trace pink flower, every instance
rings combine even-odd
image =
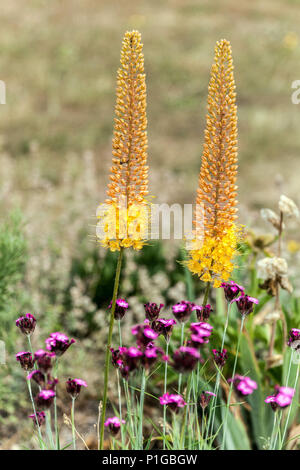
[[[291,404],[295,393],[295,389],[294,388],[277,386],[279,385],[275,386],[275,391],[274,395],[267,396],[265,400],[265,402],[271,404],[272,408],[275,412],[278,407],[285,408]]]
[[[244,293],[244,287],[241,286],[237,284],[233,281],[229,281],[231,282],[226,282],[222,283],[220,287],[224,289],[225,299],[226,297],[227,302],[232,302],[233,299],[236,298],[239,293]]]
[[[84,380],[80,379],[73,379],[69,378],[66,383],[66,388],[67,392],[74,398],[77,398],[81,390],[81,387],[87,387],[87,383]]]
[[[289,332],[289,336],[287,344],[294,349],[295,349],[299,346],[300,336],[300,329],[292,328]]]
[[[164,304],[157,305],[156,303],[146,303],[144,305],[146,317],[149,321],[154,321],[158,319],[161,310],[164,306]]]
[[[215,349],[212,350],[214,356],[214,360],[216,364],[219,368],[223,368],[226,362],[228,355],[227,356],[227,351],[226,349],[222,349],[222,351],[219,351]]]
[[[182,323],[188,320],[193,310],[194,304],[190,302],[186,301],[180,301],[182,302],[176,304],[172,306],[172,310],[176,320]]]
[[[160,404],[168,406],[173,412],[178,413],[180,408],[184,407],[187,404],[184,400],[180,395],[172,394],[165,393],[163,396],[159,397]]]
[[[149,343],[156,339],[159,335],[146,323],[147,324],[137,325],[131,329],[132,333],[132,334],[136,336],[136,340],[137,344],[140,348],[145,349]]]
[[[114,314],[115,319],[120,320],[123,318],[129,306],[128,302],[124,299],[120,299],[122,298],[118,299],[117,298],[116,302]],[[108,307],[109,308],[113,307],[112,306],[112,302],[111,301]]]
[[[27,371],[30,370],[32,370],[34,366],[34,361],[30,352],[24,351],[22,351],[16,354],[16,359],[20,364],[23,369]]]
[[[46,416],[44,411],[39,411],[41,412],[36,412],[36,416],[33,414],[29,415],[28,417],[32,419],[34,423],[35,425],[37,420],[39,426],[40,426],[45,422]]]
[[[37,407],[43,410],[46,409],[50,408],[50,407],[52,404],[55,396],[55,392],[52,390],[41,390],[38,395],[37,394],[36,401]]]
[[[45,340],[47,350],[56,354],[56,356],[60,356],[65,353],[67,349],[71,346],[71,344],[75,343],[75,339],[70,339],[64,334],[59,332],[55,332],[50,334],[50,337]]]
[[[125,424],[125,421],[122,419],[121,421],[118,417],[114,416],[116,417],[109,418],[105,421],[104,426],[109,428],[110,432],[114,435],[118,434],[119,430],[120,430],[121,424]]]
[[[258,304],[259,300],[244,294],[239,297],[233,300],[232,301],[232,302],[236,302],[237,307],[242,316],[246,316],[252,313],[254,308],[254,304]]]
[[[200,406],[204,409],[207,407],[212,397],[216,397],[216,394],[212,392],[208,391],[205,391],[200,394]]]
[[[200,355],[196,348],[186,346],[182,346],[173,353],[173,361],[172,365],[174,369],[181,373],[188,372],[194,369],[196,365],[200,359]]]
[[[251,395],[258,387],[257,388],[257,383],[255,381],[248,377],[237,375],[232,379],[227,380],[229,383],[233,381],[233,385],[234,385],[236,390],[240,395],[244,396]]]
[[[16,321],[16,325],[21,331],[24,335],[31,335],[34,331],[37,323],[35,318],[31,313],[27,313],[23,316],[19,317]]]

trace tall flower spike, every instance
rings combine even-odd
[[[224,39],[216,43],[214,64],[212,66],[208,94],[205,137],[196,202],[196,210],[194,216],[194,227],[196,235],[189,246],[189,255],[188,266],[192,273],[197,274],[204,281],[209,282],[213,281],[215,287],[219,287],[222,281],[228,280],[233,269],[232,259],[235,253],[238,231],[235,223],[237,209],[236,204],[237,188],[236,184],[237,170],[237,114],[235,85],[233,71],[233,66],[230,43]]]
[[[126,32],[121,51],[120,67],[117,73],[117,79],[114,135],[112,149],[113,157],[110,178],[107,191],[108,198],[105,202],[105,209],[97,213],[103,228],[99,242],[113,251],[118,250],[122,247],[132,247],[136,249],[141,249],[147,237],[148,213],[148,202],[145,197],[148,193],[147,141],[146,88],[144,68],[144,57],[142,51],[141,34],[136,31]]]

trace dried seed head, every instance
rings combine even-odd
[[[279,203],[279,207],[280,211],[288,217],[292,217],[299,218],[299,210],[297,206],[294,202],[294,201],[290,199],[284,195],[281,195],[280,198]]]

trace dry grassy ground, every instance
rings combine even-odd
[[[299,202],[299,155],[300,151],[299,114],[300,107],[291,103],[291,82],[300,78],[300,0],[256,0],[248,1],[227,0],[130,0],[10,0],[1,4],[0,53],[0,79],[5,81],[7,89],[7,104],[0,107],[0,209],[2,216],[16,206],[21,207],[25,216],[30,255],[26,281],[31,298],[26,305],[34,307],[34,311],[50,311],[57,315],[62,313],[61,298],[69,284],[73,253],[84,252],[91,240],[77,241],[83,229],[92,235],[96,205],[103,200],[110,163],[115,81],[122,35],[128,29],[139,29],[143,36],[148,92],[149,152],[151,192],[159,202],[194,202],[201,157],[208,80],[216,41],[224,37],[232,42],[238,98],[240,162],[239,193],[241,221],[254,226],[258,223],[258,207],[273,206],[282,191]],[[93,309],[83,287],[77,280],[72,292],[73,308],[72,315]],[[74,365],[79,375],[84,370],[80,353]],[[99,371],[93,371],[95,382]]]

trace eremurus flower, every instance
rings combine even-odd
[[[196,208],[194,216],[194,238],[189,244],[189,258],[187,265],[191,272],[198,275],[203,281],[209,282],[213,281],[215,287],[219,287],[222,281],[227,281],[234,267],[232,260],[235,254],[239,231],[235,224],[237,208],[236,194],[237,158],[237,112],[235,86],[230,43],[224,39],[216,43],[214,63],[211,70],[211,76],[208,91],[207,112],[205,136],[196,202]]]
[[[114,134],[112,149],[113,157],[110,178],[107,191],[108,198],[105,202],[105,208],[97,213],[102,225],[101,237],[98,236],[101,244],[112,251],[120,250],[121,247],[132,247],[137,250],[141,249],[147,237],[148,219],[148,208],[149,204],[146,198],[148,192],[147,141],[146,90],[144,67],[144,57],[142,51],[141,34],[136,31],[126,32],[121,51],[120,67],[117,73],[117,79]]]

